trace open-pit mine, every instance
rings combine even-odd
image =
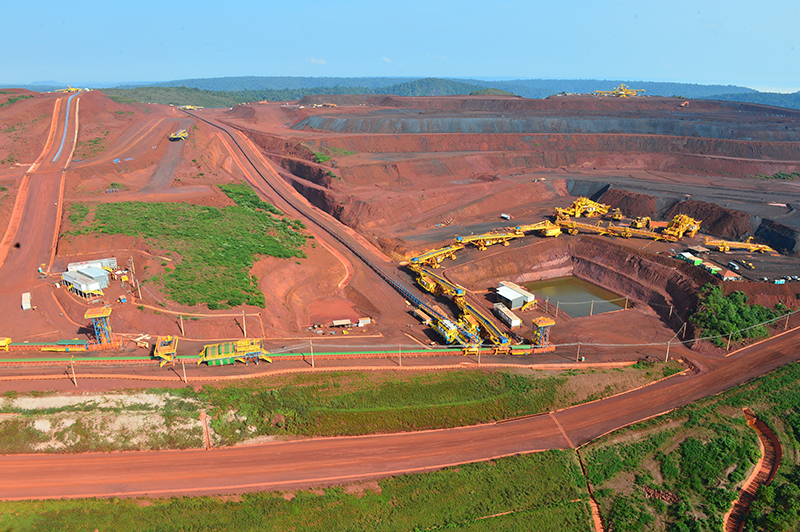
[[[483,428],[486,443],[454,457],[470,441],[465,432],[413,436],[418,455],[390,457],[379,466],[326,466],[306,459],[348,452],[346,437],[334,448],[315,440],[287,458],[305,463],[291,472],[269,470],[268,480],[234,481],[235,471],[222,472],[227,455],[203,459],[204,479],[191,493],[261,489],[280,484],[299,486],[376,477],[408,467],[424,470],[458,462],[551,448],[571,448],[615,429],[722,390],[800,357],[786,348],[798,334],[793,331],[725,358],[745,343],[715,347],[690,319],[707,284],[745,293],[753,303],[797,309],[800,292],[800,187],[790,177],[800,171],[800,111],[758,105],[658,97],[555,96],[540,100],[506,97],[308,96],[295,103],[244,103],[228,110],[114,102],[99,91],[40,94],[17,90],[0,98],[18,98],[0,110],[0,368],[15,380],[0,380],[0,390],[69,389],[77,384],[104,389],[136,382],[177,385],[247,375],[252,371],[313,369],[325,361],[365,364],[397,356],[400,365],[445,363],[572,366],[680,358],[688,370],[666,383],[547,416]],[[140,478],[108,489],[83,477],[60,493],[14,488],[18,497],[146,493],[148,472],[169,466],[157,461],[139,468]],[[588,284],[583,301],[536,293],[537,282],[573,277]],[[350,443],[366,456],[412,435]],[[186,493],[191,473],[182,470],[163,493]],[[776,333],[800,325],[793,313],[772,327]],[[424,452],[455,437],[450,456]]]

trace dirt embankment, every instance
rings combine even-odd
[[[448,268],[447,277],[473,290],[495,286],[501,280],[524,282],[570,275],[589,281],[640,304],[649,305],[675,331],[688,319],[689,310],[697,307],[699,290],[704,284],[720,282],[705,271],[668,257],[626,247],[598,237],[579,237],[568,239],[554,239],[540,240],[528,245],[498,253],[480,255],[475,260]],[[670,306],[674,307],[671,320]],[[688,331],[691,335],[694,331],[689,327]]]
[[[797,283],[788,283],[781,285],[777,285],[768,283],[751,281],[745,281],[733,283],[722,283],[723,293],[727,295],[736,291],[744,292],[748,297],[749,303],[761,305],[772,309],[778,302],[790,308],[797,308],[800,304],[800,285]]]

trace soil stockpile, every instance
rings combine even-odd
[[[646,217],[655,218],[658,210],[657,201],[656,197],[614,188],[609,188],[601,197],[598,201],[609,205],[613,208],[618,208],[626,215],[630,217]]]

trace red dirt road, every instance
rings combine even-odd
[[[305,488],[316,485],[338,484],[412,472],[426,471],[467,462],[486,460],[509,455],[580,445],[608,432],[717,393],[800,358],[800,353],[795,347],[800,339],[800,329],[796,329],[745,349],[724,360],[703,359],[709,371],[686,376],[680,376],[622,395],[553,413],[491,424],[442,430],[360,437],[324,438],[210,450],[68,455],[14,455],[0,457],[0,467],[5,473],[5,480],[0,489],[0,498],[10,500],[49,498],[107,496],[162,496],[182,494],[204,494]]]

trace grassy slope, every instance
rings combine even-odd
[[[205,304],[211,309],[242,305],[264,306],[264,298],[257,285],[257,279],[248,273],[256,256],[263,255],[285,258],[306,256],[301,250],[306,238],[301,232],[305,227],[301,222],[283,217],[281,212],[268,203],[262,201],[248,185],[242,184],[221,185],[222,190],[235,201],[237,205],[220,208],[179,203],[150,203],[130,202],[93,205],[94,221],[85,222],[87,213],[85,207],[74,206],[69,215],[71,222],[83,224],[74,234],[97,232],[130,235],[144,238],[180,256],[174,268],[160,278],[145,279],[162,286],[167,297],[179,303],[189,305]]]
[[[260,493],[243,495],[240,501],[224,501],[214,498],[177,498],[148,501],[116,500],[47,501],[14,503],[0,502],[0,527],[9,530],[36,530],[40,532],[68,530],[102,530],[148,532],[165,531],[236,530],[241,532],[274,530],[333,531],[399,531],[445,529],[477,531],[520,530],[548,532],[583,532],[589,529],[590,518],[586,488],[574,452],[551,451],[532,455],[508,458],[491,463],[477,463],[426,474],[406,475],[380,481],[379,487],[360,494],[347,494],[340,488],[326,489],[323,493],[297,492],[289,502],[278,493]]]
[[[773,497],[765,499],[750,516],[756,530],[769,521],[773,521],[773,530],[800,530],[800,459],[798,454],[800,433],[800,364],[792,364],[750,383],[592,443],[585,450],[587,469],[607,521],[617,530],[715,531],[720,529],[723,516],[738,495],[736,490],[759,455],[758,443],[754,432],[746,425],[742,410],[747,405],[774,429],[786,452],[772,491]],[[668,505],[644,496],[643,485],[680,496],[680,503]],[[773,496],[777,493],[796,494],[785,503]]]

